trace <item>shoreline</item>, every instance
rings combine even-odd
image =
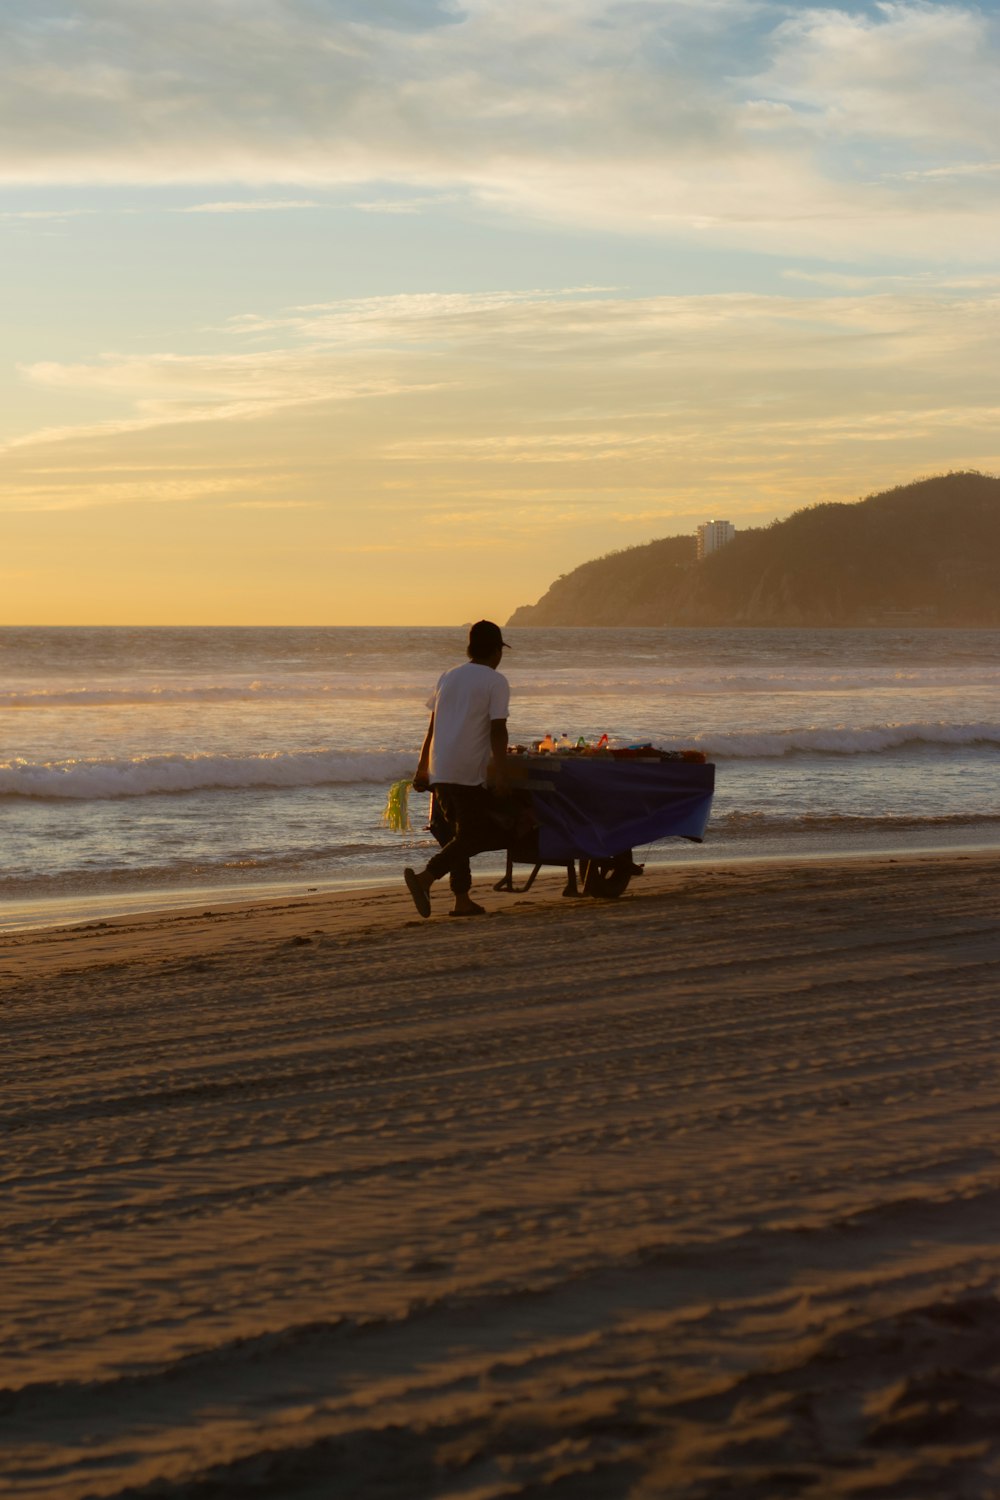
[[[341,1491],[363,1500],[587,1494],[605,1500],[622,1495],[882,1495],[907,1500],[992,1492],[1000,1469],[1000,1149],[997,1122],[1000,850],[680,866],[650,872],[618,901],[563,900],[559,871],[545,873],[528,897],[489,894],[490,916],[471,923],[418,917],[402,885],[10,933],[0,940],[7,1087],[0,1108],[6,1155],[0,1246],[12,1271],[0,1284],[6,1423],[0,1437],[0,1485],[13,1499],[116,1500],[139,1494],[292,1500]]]
[[[160,907],[144,904],[126,912],[63,923],[40,923],[0,932],[0,986],[67,968],[157,963],[176,953],[200,956],[234,956],[234,945],[332,939],[344,945],[413,928],[428,934],[445,930],[470,932],[470,924],[446,921],[452,898],[443,880],[432,891],[432,917],[420,918],[401,879],[306,890],[274,886],[264,893],[221,899],[219,891],[178,891],[176,904]],[[564,874],[559,867],[543,867],[529,892],[496,892],[482,882],[473,891],[486,906],[486,916],[471,924],[472,935],[513,919],[579,914],[583,916],[652,905],[713,890],[738,892],[744,885],[795,883],[800,879],[882,877],[892,869],[902,872],[962,866],[1000,872],[1000,848],[939,849],[748,857],[648,866],[619,899],[563,898]],[[515,868],[515,879],[530,873],[524,866]]]
[[[367,875],[292,878],[272,881],[229,883],[222,880],[193,884],[10,898],[0,903],[0,938],[7,934],[176,913],[210,904],[238,907],[380,889],[393,891],[399,882],[383,870]],[[739,864],[821,863],[826,860],[905,858],[913,856],[1000,852],[1000,834],[985,838],[978,828],[951,828],[930,839],[926,830],[902,830],[892,836],[848,832],[798,835],[795,839],[767,837],[732,841],[725,849],[710,840],[701,845],[688,844],[654,848],[644,860],[642,850],[636,852],[648,875],[664,875],[675,869],[721,868]],[[503,871],[503,861],[486,854],[473,863],[474,890],[487,890]],[[431,845],[399,851],[399,881],[406,863],[422,864],[436,846]],[[517,865],[514,878],[524,880],[530,867]],[[636,893],[642,881],[630,888]]]

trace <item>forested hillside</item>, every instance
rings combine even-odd
[[[588,562],[558,579],[537,604],[516,609],[509,625],[857,626],[901,623],[964,626],[1000,626],[1000,478],[972,472],[937,476],[849,503],[820,503],[764,528],[742,531],[720,552],[698,563],[692,536],[665,538]]]

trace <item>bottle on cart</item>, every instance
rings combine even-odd
[[[572,749],[572,742],[568,734],[564,731],[561,735],[557,743],[557,749],[561,751]]]
[[[551,752],[557,747],[552,735],[549,731],[539,743],[538,748],[540,752]]]

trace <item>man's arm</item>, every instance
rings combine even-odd
[[[490,738],[491,754],[490,779],[501,788],[507,783],[507,755],[509,739],[506,719],[492,719],[490,723]]]
[[[432,711],[420,755],[418,766],[412,780],[413,788],[419,792],[426,792],[429,787],[429,760],[434,728],[434,714]]]

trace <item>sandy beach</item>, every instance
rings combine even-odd
[[[488,918],[450,922],[444,890],[423,923],[402,886],[23,932],[0,939],[3,1033],[0,1378],[0,1489],[11,1496],[383,1500],[594,1500],[794,1496],[997,1497],[1000,1487],[1000,853],[968,853],[706,867],[646,874],[620,902],[563,901],[555,875],[521,898],[487,892]]]

